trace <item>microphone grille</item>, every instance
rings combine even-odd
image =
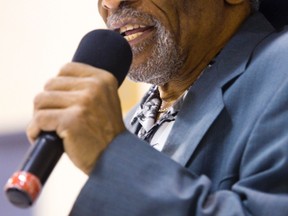
[[[129,70],[132,60],[132,53],[131,48],[128,42],[119,33],[109,30],[93,30],[85,35],[82,39],[73,57],[72,61],[87,64],[95,67],[100,68],[112,73],[117,79],[120,86],[125,78]]]

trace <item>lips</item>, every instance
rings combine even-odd
[[[140,24],[127,24],[115,30],[117,31],[129,42],[131,42],[137,39],[139,39],[146,34],[153,30],[155,28],[152,26],[148,26]]]

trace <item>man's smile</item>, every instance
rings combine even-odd
[[[125,12],[121,14],[113,15],[108,19],[107,26],[110,29],[119,33],[128,41],[130,45],[134,45],[144,41],[143,40],[150,36],[153,31],[154,33],[155,27],[155,21],[142,14],[137,17],[129,17],[125,16]]]
[[[119,30],[118,28],[119,33],[131,44],[133,44],[137,43],[145,38],[145,36],[154,30],[154,27],[152,26],[148,26],[140,24],[129,24],[122,26]]]

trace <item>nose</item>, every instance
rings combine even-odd
[[[118,9],[118,8],[122,2],[134,2],[139,0],[102,0],[102,7],[106,9],[107,10],[114,10]]]
[[[102,0],[102,7],[108,10],[114,10],[118,8],[121,2],[126,1],[124,0]]]

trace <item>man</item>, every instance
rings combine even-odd
[[[35,140],[41,130],[48,131],[56,131],[63,140],[65,151],[76,166],[88,175],[89,179],[80,194],[70,214],[74,215],[129,216],[144,215],[166,216],[211,215],[223,216],[234,215],[283,216],[288,214],[288,121],[288,72],[286,64],[288,53],[287,46],[288,42],[287,29],[277,33],[262,14],[255,12],[257,1],[241,0],[111,0],[100,0],[98,4],[100,13],[109,28],[122,34],[129,42],[132,48],[134,57],[129,76],[132,80],[151,83],[152,87],[142,101],[127,117],[125,124],[122,119],[117,90],[117,81],[109,72],[86,65],[77,63],[69,63],[61,69],[58,76],[47,83],[44,91],[36,97],[34,117],[27,131],[31,141]]]

